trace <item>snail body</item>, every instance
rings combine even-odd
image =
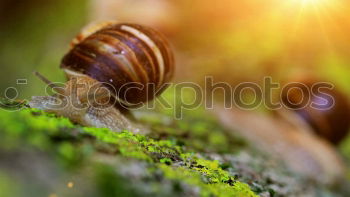
[[[53,87],[57,94],[50,97],[34,97],[30,103],[32,107],[38,108],[61,115],[65,116],[76,122],[86,126],[105,127],[113,130],[130,129],[134,128],[131,123],[121,112],[121,106],[128,108],[138,106],[153,99],[163,91],[172,77],[174,72],[174,60],[172,52],[167,42],[161,34],[150,28],[135,24],[120,24],[108,22],[90,27],[77,36],[73,41],[70,51],[63,57],[60,68],[66,73],[68,80],[65,87]],[[48,81],[42,76],[38,76],[42,79]]]

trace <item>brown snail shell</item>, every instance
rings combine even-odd
[[[338,144],[343,139],[347,136],[350,128],[350,106],[347,97],[338,90],[336,89],[323,89],[322,92],[324,94],[314,94],[309,95],[304,88],[301,95],[300,89],[299,91],[291,91],[287,94],[282,94],[282,102],[310,126],[316,134],[324,138],[330,142],[334,144]],[[302,99],[307,100],[314,103],[319,104],[320,108],[316,108],[309,106],[301,108],[294,103],[302,103]],[[305,84],[308,89],[311,90],[312,86],[319,81],[313,80],[301,80],[300,83]],[[333,106],[322,105],[324,104],[333,102]]]
[[[112,91],[113,95],[116,99],[129,106],[138,104],[149,101],[162,92],[172,77],[174,72],[174,59],[168,43],[161,34],[150,28],[135,24],[114,24],[108,23],[104,27],[84,37],[78,37],[75,41],[72,48],[64,57],[61,64],[61,68],[69,75],[78,75],[82,74],[90,77],[104,84]]]

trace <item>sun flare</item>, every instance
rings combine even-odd
[[[301,0],[301,3],[305,5],[306,3],[306,5],[309,4],[318,4],[322,2],[324,0]]]
[[[331,0],[293,0],[295,4],[296,3],[301,4],[303,6],[325,6],[329,5]]]

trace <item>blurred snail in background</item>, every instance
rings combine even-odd
[[[304,84],[304,88],[297,90],[292,90],[288,93],[284,92],[282,95],[282,103],[291,110],[302,120],[307,123],[313,132],[330,142],[334,144],[340,143],[347,135],[350,129],[350,106],[349,101],[346,96],[336,89],[324,88],[323,87],[322,92],[316,92],[316,88],[317,80],[299,80],[299,84]],[[305,107],[301,107],[297,104],[301,104],[306,101],[310,103],[314,103],[314,106],[308,105]],[[311,90],[311,94],[310,94],[307,89]]]
[[[29,104],[32,107],[40,109],[70,118],[73,121],[85,126],[90,126],[108,128],[116,131],[126,129],[137,130],[129,120],[121,113],[122,107],[131,108],[153,99],[163,91],[166,87],[166,83],[170,81],[174,72],[174,61],[173,54],[166,40],[161,34],[150,28],[135,24],[119,24],[112,22],[104,22],[87,28],[72,41],[72,49],[63,57],[60,68],[66,73],[68,80],[64,87],[57,86],[40,74],[36,73],[37,76],[51,87],[57,94],[52,96],[38,97],[34,97]]]
[[[239,108],[226,109],[223,105],[215,108],[213,113],[217,116],[220,122],[234,133],[246,139],[258,149],[268,153],[272,156],[282,160],[290,169],[304,177],[328,185],[337,185],[343,181],[346,175],[347,167],[342,158],[333,144],[339,143],[346,136],[349,129],[349,121],[350,115],[349,100],[337,90],[328,87],[325,83],[318,83],[319,80],[300,80],[293,78],[287,83],[299,88],[283,88],[278,97],[288,109],[284,108],[272,111],[268,114],[255,111],[244,110]],[[318,89],[318,84],[325,88]],[[311,106],[310,103],[316,104]]]

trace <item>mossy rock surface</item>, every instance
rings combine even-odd
[[[306,194],[310,196],[320,193],[334,194],[309,183],[285,169],[283,165],[255,150],[246,142],[220,126],[215,119],[202,110],[198,110],[186,114],[182,120],[173,120],[167,111],[157,110],[149,112],[137,111],[136,116],[140,122],[150,127],[152,132],[147,136],[133,133],[129,131],[114,132],[107,129],[88,128],[73,124],[68,119],[34,109],[29,109],[21,104],[8,102],[5,109],[0,109],[0,186],[1,196],[153,196],[240,196],[244,197],[255,196],[300,196]]]

